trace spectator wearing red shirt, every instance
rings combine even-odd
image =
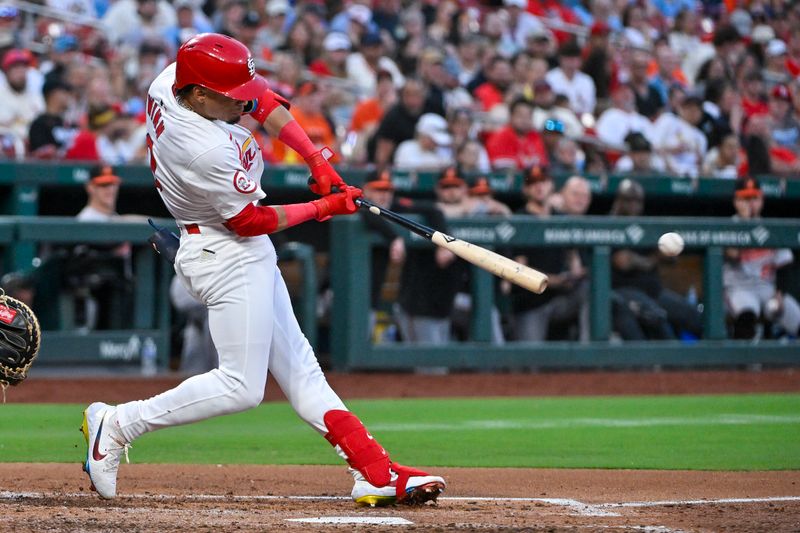
[[[768,111],[768,106],[764,94],[764,85],[761,73],[757,70],[752,70],[744,76],[741,91],[741,104],[746,119],[759,114],[766,114]]]
[[[495,106],[504,103],[505,97],[505,93],[513,81],[513,71],[509,60],[499,55],[491,59],[486,70],[487,81],[478,86],[474,92],[474,96],[480,102],[482,111],[489,111]]]
[[[331,32],[325,38],[323,42],[323,54],[312,62],[309,67],[310,71],[321,76],[332,76],[345,78],[347,75],[345,64],[349,53],[351,49],[351,43],[347,35],[339,32]]]
[[[511,102],[509,124],[497,131],[488,138],[486,145],[487,151],[493,168],[516,168],[521,170],[527,167],[536,165],[543,166],[549,162],[541,136],[533,128],[532,123],[533,105],[530,101],[523,98],[519,98]]]
[[[73,143],[67,150],[65,154],[65,159],[70,160],[93,161],[98,161],[101,159],[98,147],[98,138],[105,133],[117,118],[117,113],[112,107],[104,106],[89,111],[87,127],[79,131],[75,137]]]

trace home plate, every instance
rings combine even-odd
[[[363,524],[386,525],[413,525],[413,522],[400,517],[365,517],[357,516],[353,517],[339,516],[334,516],[330,517],[302,518],[286,519],[286,521],[306,523],[331,524]]]

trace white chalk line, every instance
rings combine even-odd
[[[303,523],[326,524],[359,524],[382,525],[412,525],[415,523],[400,517],[360,517],[338,516],[330,516],[328,517],[300,518],[284,519],[285,521]]]
[[[444,496],[439,498],[440,501],[508,502],[541,503],[567,507],[579,514],[598,512],[602,514],[586,514],[590,516],[618,516],[607,508],[624,508],[653,507],[679,505],[702,505],[796,502],[800,501],[800,496],[783,496],[752,498],[729,498],[690,500],[673,500],[596,503],[590,504],[573,499],[561,498],[498,497],[472,496]],[[282,500],[295,501],[343,501],[352,499],[346,496],[288,495],[225,495],[203,494],[171,495],[137,494],[122,495],[119,499],[203,501],[278,501]],[[15,491],[0,491],[0,500],[8,500],[42,498],[99,498],[96,494],[83,492],[75,493]]]
[[[508,419],[472,420],[461,422],[407,423],[377,423],[370,426],[372,432],[384,432],[425,431],[429,430],[444,431],[473,430],[557,429],[588,428],[600,427],[605,428],[624,428],[664,426],[751,425],[800,424],[800,415],[719,414],[709,416],[687,417],[618,418],[582,418],[550,420],[518,420]]]
[[[800,496],[786,496],[784,497],[746,498],[727,498],[708,500],[680,500],[629,502],[595,504],[599,507],[610,508],[618,508],[625,507],[629,508],[644,507],[651,507],[675,505],[693,505],[716,504],[755,503],[786,502],[800,501]]]

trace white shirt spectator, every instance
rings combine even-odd
[[[364,94],[369,95],[374,95],[376,88],[376,74],[365,60],[363,55],[359,52],[348,55],[345,66],[348,79],[354,82],[362,89]],[[383,55],[378,62],[378,69],[387,71],[391,74],[394,85],[398,88],[402,87],[405,82],[404,77],[393,60]]]
[[[656,150],[665,152],[664,157],[670,172],[682,176],[697,177],[699,173],[703,158],[707,148],[707,140],[702,131],[673,113],[668,112],[661,115],[654,125],[654,132],[653,145]]]
[[[93,19],[97,19],[97,13],[95,7],[95,3],[91,0],[47,0],[47,6],[57,11],[67,13],[72,16],[85,17]]]
[[[642,134],[649,142],[653,143],[653,125],[651,121],[644,116],[634,111],[630,112],[617,108],[609,108],[601,114],[596,125],[596,132],[599,139],[605,143],[616,146],[624,143],[625,138],[629,133],[638,132]]]
[[[700,43],[700,39],[695,35],[686,34],[682,32],[671,32],[668,37],[669,46],[678,56],[681,61],[682,61],[691,54]]]
[[[596,104],[596,89],[592,78],[583,72],[577,71],[571,80],[566,76],[560,67],[551,70],[546,74],[545,78],[555,93],[562,94],[568,97],[572,110],[579,115],[593,112]]]
[[[684,58],[681,64],[681,69],[684,73],[690,85],[694,84],[700,69],[704,63],[716,55],[716,51],[712,44],[699,42],[695,48],[688,54]]]
[[[523,11],[519,13],[518,23],[512,32],[507,26],[501,38],[504,44],[512,49],[514,53],[526,49],[528,36],[545,27],[533,14]]]
[[[449,148],[438,147],[430,151],[423,149],[418,140],[412,139],[400,143],[394,155],[394,168],[402,170],[439,170],[451,165],[453,161],[451,152]]]
[[[139,3],[135,0],[119,0],[108,9],[102,19],[109,42],[113,45],[127,45],[136,49],[143,40],[150,39],[161,40],[168,28],[177,25],[177,19],[175,11],[172,5],[164,0],[157,0],[157,13],[151,22],[145,22],[139,14],[137,8]]]
[[[615,165],[614,169],[614,173],[625,174],[632,172],[634,168],[633,160],[628,154],[618,159]],[[659,156],[655,154],[651,154],[649,164],[650,170],[654,173],[662,173],[666,172],[666,165],[663,159]]]
[[[100,211],[93,207],[86,205],[76,216],[76,220],[84,222],[109,222],[114,220],[120,218],[119,214],[115,212],[111,213],[111,214]]]
[[[738,176],[738,169],[736,165],[732,164],[722,165],[719,160],[720,153],[718,147],[716,147],[711,149],[705,157],[703,164],[703,169],[702,173],[704,176],[728,179],[736,179]]]
[[[0,125],[0,133],[10,133],[18,143],[23,143],[27,138],[31,122],[40,114],[44,112],[45,106],[40,83],[31,83],[32,75],[27,75],[26,86],[22,92],[17,92],[12,89],[4,76],[0,75]],[[29,67],[28,72],[37,70]],[[23,156],[24,152],[16,155]]]

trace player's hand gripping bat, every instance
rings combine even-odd
[[[447,249],[459,257],[501,278],[509,281],[535,293],[540,294],[546,289],[548,279],[546,275],[534,269],[491,251],[481,247],[445,234],[409,219],[392,211],[380,207],[363,198],[359,198],[354,201],[360,207],[367,208],[372,214],[386,218],[433,242],[434,244]]]
[[[459,257],[503,279],[518,285],[540,295],[546,289],[548,280],[546,275],[536,270],[489,250],[442,233],[431,228],[402,216],[390,210],[379,207],[362,197],[355,200],[357,206],[366,208],[374,215],[384,217],[431,241],[436,245],[447,249]],[[309,184],[313,183],[313,177],[309,176]]]

